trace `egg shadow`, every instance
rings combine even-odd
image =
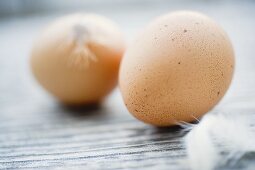
[[[132,128],[133,132],[129,137],[133,137],[146,136],[146,137],[144,140],[144,142],[148,141],[152,142],[169,141],[177,139],[175,138],[180,138],[184,136],[187,132],[188,131],[184,131],[183,127],[176,125],[177,126],[163,127],[158,127],[150,125],[144,125],[146,126]],[[135,142],[131,142],[131,144],[138,144]]]
[[[161,133],[159,134],[166,133],[177,133],[183,129],[181,126],[177,125],[173,126],[167,127],[154,127],[152,133]]]
[[[173,126],[167,127],[153,127],[152,131],[151,129],[151,134],[163,134],[161,135],[168,134],[178,134],[182,133],[183,128],[181,126],[177,125]]]
[[[108,112],[106,108],[102,104],[98,103],[88,104],[90,105],[72,106],[66,105],[59,103],[58,102],[56,109],[59,114],[64,117],[67,117],[80,120],[100,120],[104,117],[108,116]]]
[[[186,127],[187,125],[187,127],[191,126],[190,127],[199,123],[199,121],[197,120],[195,120],[191,122],[186,122],[180,123],[180,125],[177,124],[177,125],[162,127],[154,127],[155,131],[155,133],[177,133],[185,131],[185,132],[189,131]]]
[[[152,127],[151,131],[150,129],[150,134],[153,135],[157,135],[158,137],[159,138],[155,139],[150,140],[156,142],[154,141],[169,140],[176,140],[178,138],[180,139],[184,137],[189,132],[191,128],[187,128],[183,126],[179,125],[173,125],[175,126],[163,127]],[[191,126],[196,124],[200,122],[196,121],[193,121],[195,122],[191,122],[183,125],[188,126],[187,124],[189,124]]]

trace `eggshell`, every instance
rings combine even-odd
[[[190,122],[200,117],[214,107],[221,99],[230,85],[233,73],[234,61],[234,55],[231,43],[228,37],[221,27],[205,15],[196,12],[184,11],[180,11],[161,16],[149,24],[140,34],[127,50],[125,55],[121,64],[119,79],[119,83],[124,101],[129,111],[137,118],[144,122],[158,126],[167,126],[174,125],[180,121]]]
[[[32,50],[31,61],[32,73],[33,71],[35,77],[41,85],[62,102],[69,105],[80,105],[100,102],[115,87],[117,83],[119,64],[125,48],[124,38],[120,30],[116,24],[110,20],[102,16],[91,14],[72,14],[58,19],[47,27],[35,43]]]

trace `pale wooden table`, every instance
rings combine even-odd
[[[30,72],[28,64],[29,53],[33,41],[41,27],[56,17],[68,12],[64,11],[56,14],[42,14],[11,18],[0,18],[0,25],[0,153],[0,169],[159,169],[188,169],[185,160],[185,150],[182,141],[183,134],[180,128],[156,128],[142,123],[133,118],[127,111],[122,102],[118,89],[99,107],[73,109],[64,107],[59,104],[40,87],[34,80]],[[106,9],[100,8],[93,11],[104,14],[118,22],[125,32],[129,42],[137,30],[146,23],[156,16],[177,9],[194,9],[205,13],[217,20],[228,33],[233,42],[236,54],[237,69],[233,83],[227,95],[214,111],[240,112],[240,114],[255,114],[255,55],[255,35],[255,3],[251,1],[224,1],[197,1],[193,3],[186,1],[172,3],[168,1],[150,1],[150,3],[138,5],[122,6]],[[255,160],[253,158],[237,169],[244,169]]]

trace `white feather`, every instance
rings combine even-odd
[[[255,153],[255,137],[254,122],[252,122],[251,115],[229,114],[207,114],[203,118],[199,124],[193,126],[194,128],[186,135],[185,139],[185,143],[186,147],[189,166],[192,170],[212,170],[221,167],[233,166],[237,164],[241,160],[244,155],[251,153]]]

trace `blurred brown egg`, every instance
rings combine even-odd
[[[181,11],[164,15],[156,19],[145,28],[127,50],[121,64],[119,79],[119,83],[124,101],[129,111],[137,118],[144,122],[158,126],[167,126],[174,125],[180,121],[190,122],[200,117],[214,107],[224,95],[231,82],[234,66],[234,52],[230,41],[227,35],[219,25],[205,15],[199,13],[186,11]]]
[[[76,105],[96,103],[102,100],[115,86],[117,82],[119,64],[125,48],[123,35],[117,25],[110,20],[102,16],[91,14],[73,14],[59,19],[49,25],[35,43],[32,52],[31,60],[32,72],[41,85],[62,102],[71,105]]]

